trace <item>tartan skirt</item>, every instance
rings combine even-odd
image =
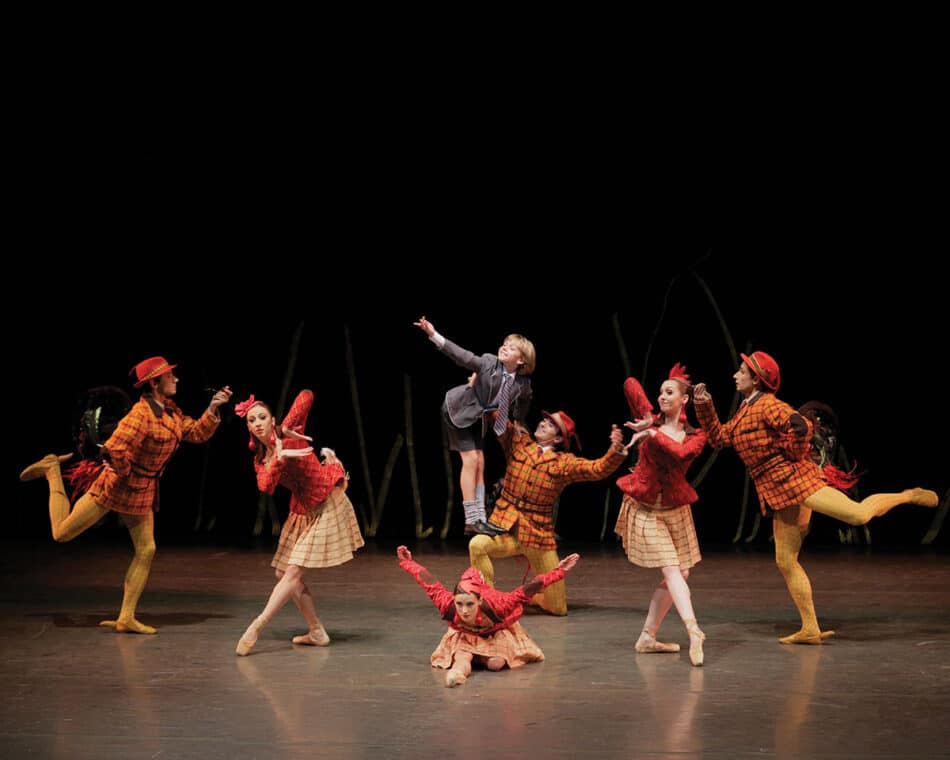
[[[333,488],[327,499],[305,514],[290,513],[282,529],[277,550],[270,565],[284,571],[290,564],[308,568],[325,568],[342,564],[353,559],[354,552],[364,544],[352,504],[342,488]]]
[[[543,652],[517,621],[510,626],[485,637],[449,628],[431,656],[431,663],[433,667],[448,669],[452,667],[456,652],[461,651],[484,657],[502,657],[510,668],[515,669],[531,662],[544,661]]]
[[[668,508],[658,508],[642,504],[628,495],[623,500],[614,532],[621,536],[624,548],[631,563],[644,567],[653,568],[668,566],[678,566],[682,569],[691,568],[701,560],[701,556],[690,505]]]

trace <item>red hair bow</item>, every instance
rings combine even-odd
[[[474,567],[470,567],[462,575],[458,585],[465,593],[474,594],[481,596],[486,585],[483,577],[480,571]]]
[[[255,400],[254,394],[251,394],[247,400],[235,404],[234,409],[236,415],[243,418],[247,415],[248,411],[254,406],[261,403],[261,402]]]

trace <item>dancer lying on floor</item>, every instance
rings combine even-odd
[[[448,629],[431,657],[431,666],[448,670],[445,683],[448,688],[464,683],[471,672],[473,663],[484,665],[488,670],[497,671],[507,666],[512,669],[544,659],[544,654],[519,623],[524,607],[532,597],[550,584],[563,580],[565,574],[574,567],[580,557],[575,553],[562,559],[554,570],[534,577],[532,581],[511,592],[502,592],[485,583],[480,572],[474,566],[465,571],[453,593],[431,577],[426,568],[413,560],[410,552],[404,545],[397,548],[400,566],[422,586],[448,625]]]

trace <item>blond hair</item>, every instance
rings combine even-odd
[[[509,334],[503,342],[508,343],[512,343],[519,351],[523,360],[523,364],[518,367],[517,374],[527,376],[532,374],[536,365],[536,354],[534,346],[530,340],[519,334]]]

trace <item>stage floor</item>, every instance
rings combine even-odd
[[[513,758],[935,758],[950,753],[950,556],[935,552],[889,553],[806,551],[802,559],[812,579],[821,624],[839,634],[825,647],[783,646],[776,639],[797,629],[798,617],[768,552],[708,551],[690,579],[694,605],[707,638],[705,667],[690,667],[686,633],[673,610],[660,635],[685,647],[681,654],[636,654],[633,649],[658,573],[631,566],[616,545],[562,545],[561,554],[579,550],[583,559],[568,578],[569,617],[560,619],[528,611],[522,624],[545,652],[546,662],[498,673],[476,671],[465,685],[448,690],[428,658],[446,628],[420,587],[398,567],[392,543],[367,546],[352,563],[307,575],[319,611],[333,640],[328,648],[293,647],[289,638],[306,630],[295,607],[288,605],[265,630],[251,657],[237,658],[233,648],[244,629],[262,607],[273,585],[269,551],[160,545],[138,617],[160,629],[156,636],[118,635],[96,624],[117,612],[121,581],[132,552],[127,543],[81,537],[71,544],[3,545],[0,561],[0,679],[0,756],[52,758]],[[414,556],[449,586],[468,564],[463,544],[430,546],[413,547]],[[510,589],[520,584],[524,565],[505,559],[497,564],[499,588]]]

